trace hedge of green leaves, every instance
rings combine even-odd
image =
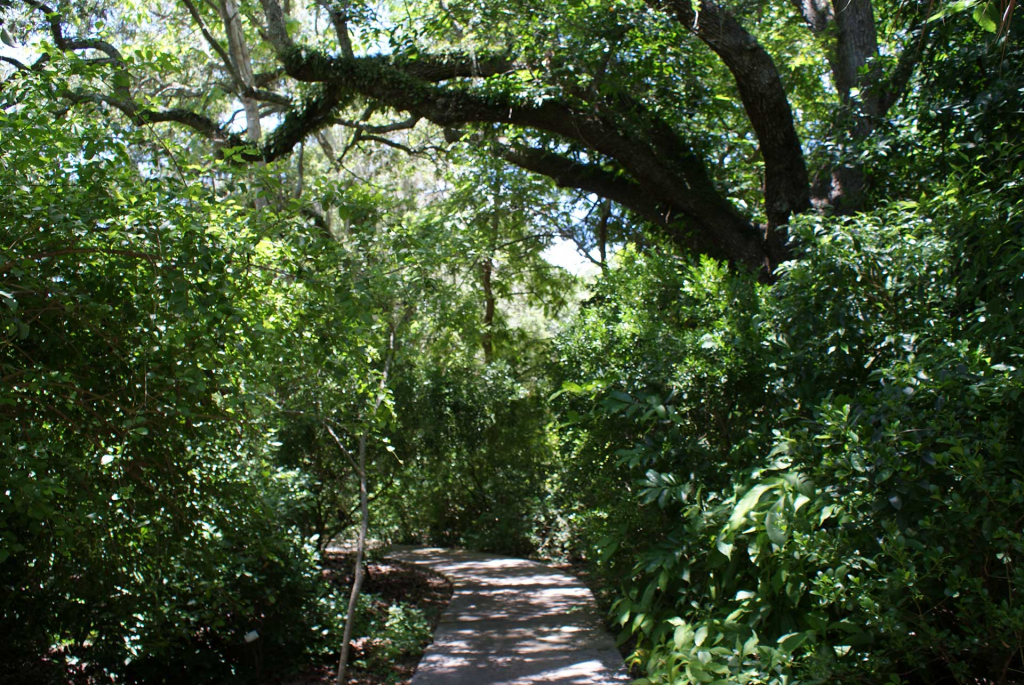
[[[147,132],[125,130],[45,104],[66,82],[61,65],[5,81],[0,119],[0,218],[0,451],[0,658],[5,672],[31,683],[60,677],[68,662],[83,672],[145,682],[226,682],[289,667],[305,655],[323,650],[338,619],[331,592],[320,578],[310,541],[276,519],[291,497],[295,473],[272,466],[270,393],[262,348],[274,337],[264,325],[282,305],[267,293],[279,287],[258,247],[267,228],[236,202],[218,196],[189,169],[158,169],[168,162]]]
[[[1024,460],[1024,344],[1024,222],[1019,157],[1002,160],[1018,166],[1017,180],[993,190],[968,172],[954,177],[940,194],[851,219],[804,219],[793,226],[798,255],[772,287],[764,287],[709,260],[691,262],[648,252],[627,252],[559,340],[563,452],[570,456],[561,476],[562,496],[578,508],[569,524],[582,552],[602,556],[610,578],[627,580],[611,611],[624,639],[635,637],[644,682],[947,682],[1019,680],[1024,666]]]
[[[482,369],[472,362],[443,370],[426,365],[417,369],[405,369],[396,385],[396,411],[400,418],[395,434],[395,445],[403,463],[393,470],[395,484],[382,513],[395,539],[523,555],[535,551],[534,528],[545,475],[552,454],[544,430],[546,414],[529,381],[517,377],[509,366],[501,361]]]

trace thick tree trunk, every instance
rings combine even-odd
[[[829,37],[829,61],[834,84],[840,100],[839,118],[834,125],[841,152],[834,165],[819,172],[814,182],[816,200],[829,202],[838,214],[851,214],[863,208],[867,186],[866,170],[857,160],[859,147],[876,129],[889,110],[904,94],[920,57],[932,24],[927,20],[934,10],[931,2],[919,2],[917,21],[909,27],[903,50],[894,69],[887,74],[881,65],[876,22],[871,0],[792,0],[813,32],[821,33],[832,21],[836,30]]]
[[[877,35],[871,0],[834,0],[834,18],[837,28],[836,44],[832,69],[837,90],[844,105],[853,105],[851,90],[860,87],[857,106],[867,117],[878,117],[881,108],[879,86],[880,70],[877,64],[862,72],[879,54]]]
[[[650,4],[670,12],[720,57],[735,79],[743,105],[757,136],[765,163],[765,209],[768,219],[765,240],[767,262],[774,261],[773,255],[786,240],[776,235],[787,222],[791,214],[805,211],[810,208],[810,185],[801,144],[795,126],[791,108],[780,76],[770,55],[733,15],[716,3],[703,0],[698,5],[690,0],[647,0]]]
[[[832,186],[829,199],[838,213],[848,214],[858,211],[863,205],[866,182],[865,168],[855,158],[860,143],[872,133],[883,110],[883,90],[880,82],[882,74],[877,59],[879,52],[872,0],[833,0],[833,14],[837,29],[832,68],[834,81],[842,104],[840,127],[845,130],[848,146],[846,153],[832,172]]]

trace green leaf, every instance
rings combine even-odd
[[[694,632],[691,626],[684,624],[675,628],[673,635],[673,643],[676,650],[682,650],[692,642],[694,637]]]
[[[813,633],[813,631],[804,631],[797,633],[792,633],[778,637],[778,643],[783,650],[791,654],[805,642]]]
[[[631,396],[623,392],[619,391],[612,391],[609,393],[609,397],[623,403],[628,404],[633,404],[634,400]]]
[[[602,562],[607,562],[619,548],[621,541],[619,538],[611,536],[607,536],[599,542],[597,546],[600,553],[600,558]]]
[[[731,513],[728,526],[730,530],[737,530],[742,526],[748,514],[758,503],[761,497],[767,492],[780,486],[781,481],[775,479],[774,482],[767,482],[756,485],[744,494],[744,496],[739,500]]]
[[[656,582],[652,581],[647,588],[641,599],[640,605],[645,609],[649,609],[652,605],[655,592],[657,588],[656,586]]]
[[[984,31],[991,33],[997,33],[1001,19],[998,7],[993,1],[978,5],[972,13],[972,18]]]
[[[766,532],[773,543],[780,546],[784,545],[788,537],[788,534],[781,524],[784,520],[777,508],[773,508],[768,513],[765,519]]]
[[[615,622],[624,627],[628,620],[631,614],[632,606],[627,599],[623,604],[623,607],[619,613],[618,617]]]

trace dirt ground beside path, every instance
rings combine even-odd
[[[424,611],[431,624],[432,629],[436,629],[438,622],[452,595],[452,584],[440,574],[423,567],[388,559],[368,562],[363,592],[378,598],[376,609],[385,613],[389,605],[399,602],[410,604]],[[374,668],[361,667],[358,662],[367,662],[374,645],[364,640],[355,642],[346,685],[409,685],[421,656],[420,652],[407,654],[384,669],[378,665]],[[298,676],[276,681],[271,685],[334,685],[337,665],[336,659],[310,667]],[[353,554],[341,552],[328,552],[325,562],[325,573],[341,586],[350,587],[353,566]]]

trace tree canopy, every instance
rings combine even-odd
[[[940,22],[943,10],[930,3],[843,2],[782,5],[628,1],[396,3],[324,2],[305,7],[271,0],[257,4],[172,2],[160,8],[117,10],[114,25],[130,26],[131,45],[89,16],[78,21],[43,3],[30,3],[29,25],[47,29],[54,49],[111,67],[101,80],[86,80],[64,93],[69,102],[113,107],[138,124],[174,123],[191,130],[224,151],[240,148],[243,160],[273,162],[331,127],[346,126],[356,139],[388,143],[386,136],[428,121],[442,128],[449,141],[459,140],[563,186],[610,199],[681,246],[771,273],[787,255],[785,226],[790,216],[828,205],[842,214],[862,208],[873,179],[864,166],[865,140],[893,124],[892,106],[909,93],[914,72],[941,64],[946,44],[962,40],[960,24]],[[244,133],[224,115],[231,101],[241,101],[247,123]]]

